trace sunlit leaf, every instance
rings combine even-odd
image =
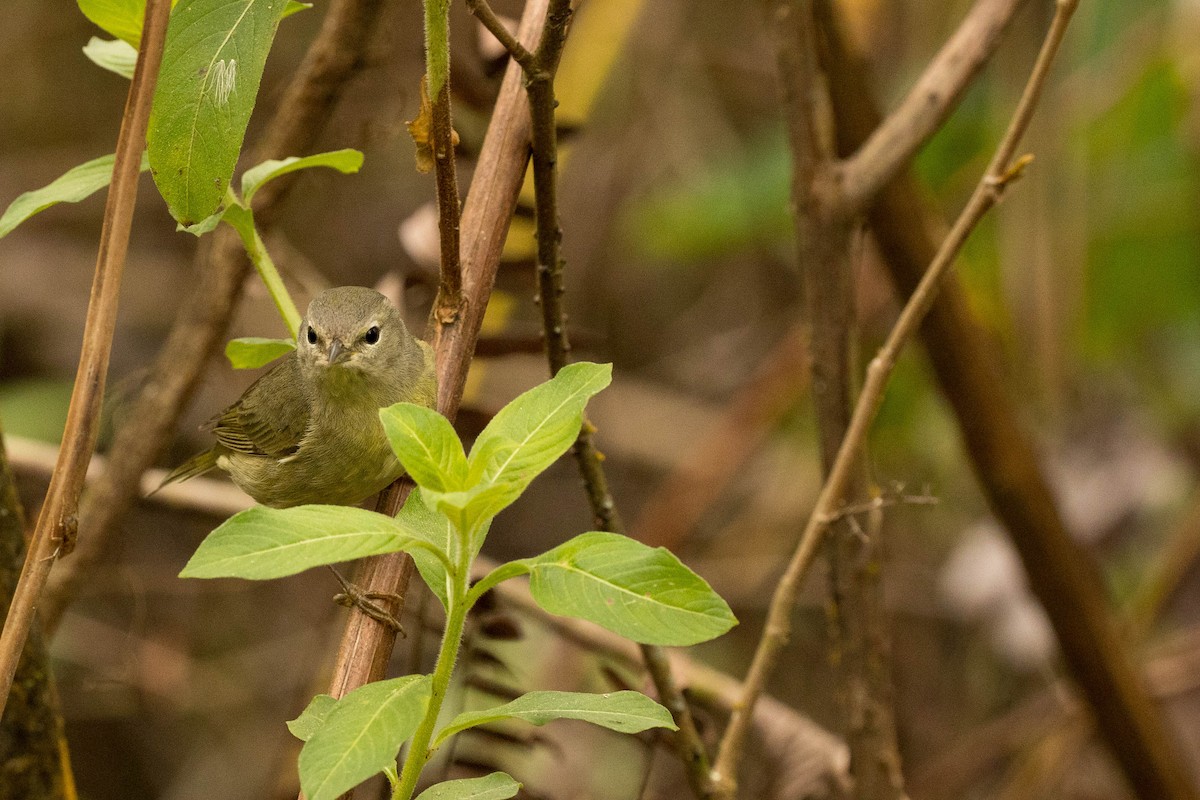
[[[445,781],[431,786],[418,796],[416,800],[507,800],[518,793],[522,785],[503,772],[496,772],[482,777]]]
[[[722,635],[737,623],[727,604],[704,581],[664,548],[652,548],[622,535],[592,531],[576,537],[541,556],[522,561],[531,569],[530,588],[535,601],[548,612],[585,619],[640,643],[686,647]]]
[[[0,218],[0,238],[4,237],[28,218],[58,203],[81,201],[110,184],[115,160],[115,155],[106,155],[74,167],[44,187],[21,194],[11,203]],[[143,155],[140,169],[144,171],[149,168],[147,157]]]
[[[412,735],[425,712],[430,696],[430,676],[405,676],[400,678],[367,684],[347,694],[329,711],[324,723],[304,745],[299,758],[299,768],[301,787],[309,800],[332,800],[367,779],[394,765],[400,746]]]

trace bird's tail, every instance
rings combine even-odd
[[[160,490],[168,484],[186,480],[208,472],[217,466],[218,455],[215,450],[211,449],[193,456],[170,472],[152,494]]]

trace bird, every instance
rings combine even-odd
[[[296,349],[251,385],[240,398],[209,422],[217,441],[212,447],[188,459],[164,478],[163,485],[195,477],[216,468],[227,471],[235,484],[262,505],[283,508],[312,503],[354,505],[381,490],[404,473],[390,446],[379,417],[379,409],[404,401],[432,408],[436,405],[437,383],[431,346],[410,334],[398,310],[379,291],[348,285],[327,290],[314,297],[298,330]]]

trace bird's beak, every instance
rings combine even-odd
[[[327,362],[331,365],[337,362],[340,356],[344,351],[343,345],[338,339],[333,339],[328,350]]]

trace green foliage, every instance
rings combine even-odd
[[[321,694],[315,696],[299,717],[286,723],[288,730],[298,739],[306,743],[318,729],[323,726],[330,712],[337,703],[337,699],[329,695]]]
[[[337,563],[366,556],[426,546],[424,540],[412,534],[396,519],[362,509],[340,506],[309,505],[283,509],[258,506],[236,514],[212,532],[201,544],[181,573],[181,577],[198,578],[233,577],[248,579],[268,579],[291,575],[315,566]]]
[[[295,342],[290,339],[278,339],[258,337],[245,337],[232,340],[226,344],[225,355],[234,369],[252,369],[261,367],[294,350]]]
[[[704,581],[664,548],[653,548],[613,533],[591,532],[574,538],[539,557],[525,561],[531,573],[530,588],[535,601],[548,612],[586,619],[639,643],[678,646],[692,645],[720,636],[737,623],[727,604]]]
[[[506,800],[516,795],[522,785],[503,772],[496,772],[489,775],[477,778],[452,780],[443,782],[430,787],[419,795],[417,800]]]
[[[395,765],[396,754],[403,742],[411,736],[427,710],[430,697],[430,678],[426,676],[406,676],[368,684],[352,691],[329,708],[323,724],[311,733],[300,753],[299,768],[301,787],[309,800],[332,800],[368,778]]]
[[[285,5],[279,0],[185,0],[172,14],[147,134],[151,167],[156,183],[173,216],[184,226],[195,224],[215,212],[225,198],[253,107],[264,65]]]
[[[11,203],[0,218],[0,238],[4,237],[28,218],[58,203],[67,202],[80,202],[111,183],[115,155],[106,155],[74,167],[44,187],[21,194]],[[144,156],[140,167],[144,171],[150,167]]]
[[[135,69],[137,57],[137,50],[127,42],[121,39],[111,40],[104,40],[93,36],[83,48],[84,55],[98,66],[127,79],[131,79]]]
[[[623,733],[636,733],[655,727],[677,729],[668,711],[640,692],[622,691],[606,694],[597,694],[559,691],[537,691],[527,693],[508,703],[494,708],[460,714],[438,733],[434,747],[453,735],[469,728],[508,719],[517,719],[539,726],[556,719],[572,719],[584,721]]]
[[[145,12],[145,0],[77,0],[78,6],[85,16],[96,25],[129,45],[136,50],[140,42]]]
[[[529,573],[535,599],[548,610],[587,619],[642,642],[687,645],[721,635],[736,622],[728,607],[703,580],[668,553],[614,534],[595,532],[581,535],[541,556],[503,565],[473,587],[468,583],[471,567],[493,518],[577,440],[586,401],[611,381],[611,366],[582,363],[563,368],[555,378],[519,396],[496,415],[467,454],[448,420],[432,411],[406,403],[381,410],[380,417],[395,454],[419,486],[395,519],[356,508],[311,505],[280,510],[257,507],[232,517],[207,537],[183,571],[183,577],[275,577],[360,556],[400,550],[412,553],[420,574],[446,609],[447,625],[434,675],[369,685],[338,701],[319,697],[288,727],[306,743],[300,758],[301,782],[310,800],[335,797],[375,773],[386,772],[394,784],[393,798],[408,800],[431,753],[449,737],[466,728],[508,718],[540,725],[557,718],[580,719],[624,733],[674,725],[667,710],[642,694],[624,691],[605,695],[535,691],[501,707],[459,715],[434,738],[436,722],[460,644],[466,613],[484,592],[509,578]],[[501,774],[474,781],[457,781],[429,790],[423,798],[500,798],[514,795],[518,784]],[[398,748],[411,737],[404,767],[397,777],[391,770]]]
[[[364,158],[360,151],[349,148],[302,157],[290,157],[279,160],[268,160],[246,171],[242,177],[242,199],[244,204],[248,206],[257,190],[269,181],[286,174],[305,169],[320,166],[333,168],[344,174],[357,173],[362,166]]]

